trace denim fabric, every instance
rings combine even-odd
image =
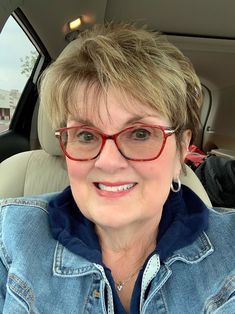
[[[85,314],[114,313],[112,291],[102,266],[91,262],[70,251],[52,237],[48,221],[48,215],[47,211],[48,201],[55,195],[48,195],[37,199],[12,199],[1,202],[0,211],[0,312],[4,314],[20,313],[43,314],[74,314]],[[235,211],[223,209],[215,210],[209,208],[209,226],[206,232],[202,232],[191,244],[175,251],[163,261],[160,261],[158,254],[153,254],[146,265],[142,279],[140,301],[140,313],[151,314],[155,313],[190,314],[207,313],[228,314],[235,313]]]
[[[150,257],[155,253],[159,254],[160,261],[164,261],[169,256],[176,250],[188,245],[194,241],[202,231],[206,230],[208,226],[208,209],[196,194],[183,184],[179,193],[170,192],[164,206],[160,224],[156,241],[156,248],[145,261],[136,281],[132,294],[129,311],[129,314],[135,314],[139,312],[139,307],[143,272]],[[102,262],[102,253],[98,237],[95,231],[94,224],[83,215],[73,198],[71,188],[68,187],[48,203],[49,221],[53,237],[73,253],[77,254],[93,263],[97,263],[104,267],[105,273],[112,289],[115,314],[127,314],[120,301],[111,272]]]

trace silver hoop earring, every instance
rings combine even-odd
[[[172,191],[176,193],[180,191],[181,187],[181,182],[179,178],[175,178],[177,179],[174,179],[170,186]]]

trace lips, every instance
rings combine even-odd
[[[94,184],[98,191],[102,196],[115,195],[120,196],[125,194],[131,191],[137,184],[136,182],[118,182],[114,183],[108,182],[95,182]]]
[[[136,185],[136,183],[131,183],[119,185],[106,185],[101,183],[97,183],[97,187],[101,190],[105,191],[116,192],[125,191],[130,189]]]

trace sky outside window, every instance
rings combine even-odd
[[[38,53],[33,45],[27,36],[11,15],[5,25],[0,35],[0,133],[8,129],[16,108],[22,92],[32,71],[35,62],[38,56]],[[28,66],[26,63],[27,57],[29,61]],[[25,73],[21,73],[24,69]]]
[[[28,79],[26,75],[21,74],[22,69],[22,65],[21,58],[25,59],[26,56],[31,56],[31,51],[37,51],[26,35],[14,19],[14,18],[10,16],[2,31],[0,35],[0,89],[9,91],[15,89],[21,92],[23,89]]]

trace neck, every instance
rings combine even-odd
[[[148,255],[155,249],[156,245],[156,241],[158,229],[158,224],[151,223],[151,225],[143,224],[138,226],[138,228],[132,228],[129,226],[126,228],[116,229],[97,227],[97,234],[98,234],[102,251],[102,256],[104,264],[108,267],[112,269],[119,269],[121,265],[125,264],[127,268],[130,268],[130,271],[140,268],[143,264]]]
[[[139,272],[150,253],[152,253],[156,246],[156,240],[158,229],[158,223],[152,221],[151,225],[149,224],[142,224],[135,228],[130,228],[132,227],[118,229],[104,228],[97,226],[97,233],[99,237],[101,246],[103,263],[111,270],[115,285],[121,301],[127,313],[129,312],[132,292]]]

